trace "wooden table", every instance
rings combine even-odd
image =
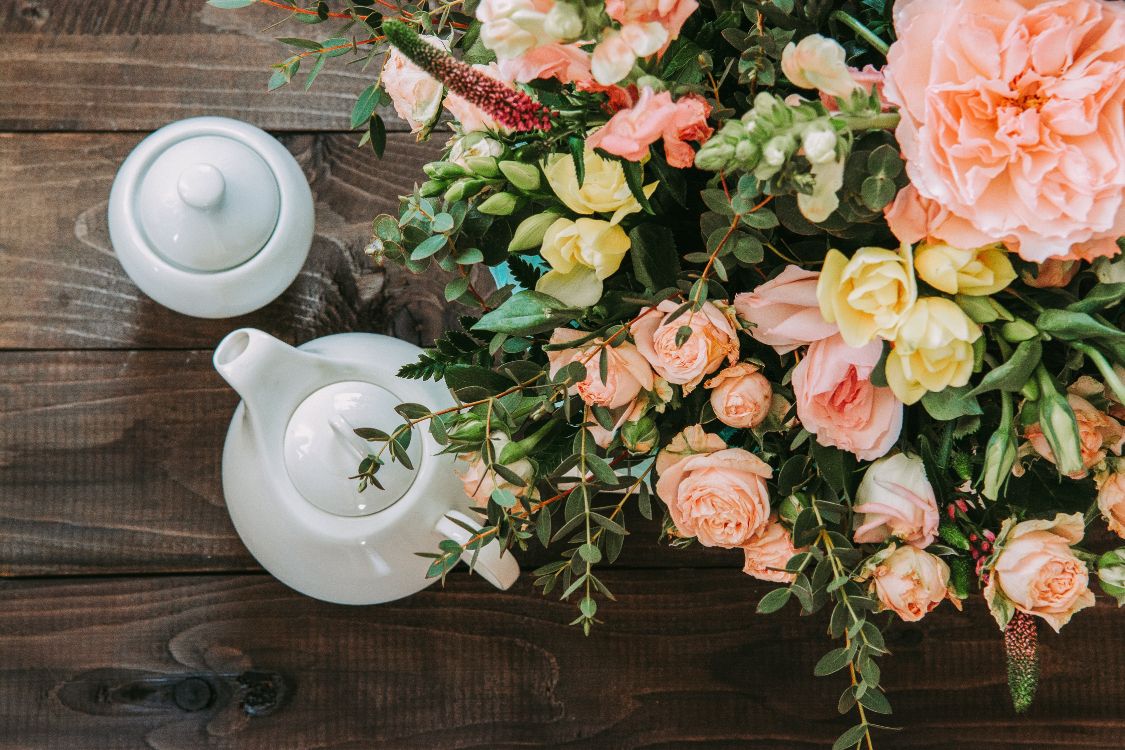
[[[812,665],[828,647],[822,619],[753,615],[763,588],[740,573],[737,553],[675,550],[656,545],[656,527],[640,527],[619,564],[605,574],[621,601],[601,607],[606,624],[587,639],[570,626],[573,605],[539,597],[526,577],[505,594],[464,573],[411,599],[379,607],[339,607],[300,597],[262,572],[240,543],[225,513],[219,477],[221,440],[237,397],[210,368],[211,349],[227,330],[253,324],[294,343],[340,331],[369,330],[425,343],[447,322],[439,284],[371,266],[363,252],[373,215],[393,209],[440,144],[415,144],[399,122],[382,163],[346,132],[351,101],[369,76],[356,67],[330,66],[311,91],[264,92],[268,65],[282,55],[272,38],[308,28],[264,28],[278,16],[264,7],[224,13],[195,0],[0,0],[0,594],[0,748],[239,748],[429,748],[570,747],[823,748],[850,722],[834,712],[842,677],[813,678]],[[262,311],[238,320],[206,321],[176,315],[145,298],[121,271],[108,240],[105,203],[116,168],[145,134],[171,120],[202,114],[235,116],[276,132],[303,165],[317,199],[317,233],[307,266],[285,296]],[[1104,603],[1076,618],[1061,637],[1043,636],[1043,687],[1030,715],[1016,718],[1008,704],[1000,635],[978,601],[961,616],[945,605],[920,626],[893,626],[883,673],[902,733],[881,735],[879,748],[1121,748],[1125,743],[1125,614]]]

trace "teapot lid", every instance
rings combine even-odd
[[[202,272],[224,271],[240,265],[258,253],[270,238],[278,221],[280,202],[276,179],[264,160],[245,144],[225,136],[204,135],[188,138],[173,144],[156,156],[140,180],[136,201],[140,225],[154,252],[169,262],[189,271]]]
[[[356,428],[402,424],[402,418],[393,410],[403,400],[385,388],[364,381],[343,381],[320,388],[304,399],[291,416],[284,435],[284,462],[289,478],[297,490],[307,501],[325,511],[340,516],[366,516],[385,509],[405,495],[415,480],[422,456],[417,428],[412,428],[407,454],[414,469],[409,469],[400,462],[390,460],[389,450],[381,454],[385,464],[377,474],[383,489],[372,487],[360,493],[357,479],[352,479],[361,460],[380,451],[385,443],[370,443],[353,433]]]

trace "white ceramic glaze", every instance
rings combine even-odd
[[[175,122],[151,134],[126,158],[115,179],[109,200],[109,226],[112,244],[123,267],[139,288],[156,301],[183,314],[218,319],[243,314],[267,305],[289,286],[304,264],[311,242],[314,224],[313,200],[306,179],[290,153],[270,135],[247,123],[220,117],[198,117]]]
[[[420,350],[409,343],[383,336],[355,333],[325,337],[294,348],[256,329],[237,329],[216,347],[214,366],[243,398],[232,419],[223,453],[223,483],[228,509],[242,541],[263,567],[292,588],[319,599],[346,604],[372,604],[394,600],[418,592],[435,581],[424,576],[431,561],[414,553],[434,551],[443,537],[466,543],[471,533],[449,519],[453,517],[472,527],[478,523],[448,455],[437,455],[441,448],[426,430],[415,428],[409,452],[414,471],[390,464],[379,472],[386,491],[371,488],[358,494],[355,481],[348,478],[369,446],[350,431],[356,427],[377,427],[388,431],[402,422],[392,407],[403,402],[421,403],[435,409],[453,405],[447,390],[437,382],[400,379],[395,374],[401,365],[415,361]],[[518,564],[494,542],[482,548],[474,569],[498,588],[508,588],[518,577]]]

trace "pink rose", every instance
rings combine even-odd
[[[780,354],[785,354],[801,346],[835,335],[838,331],[836,324],[826,322],[821,315],[816,290],[819,273],[788,264],[777,277],[758,286],[752,292],[736,294],[733,305],[739,317],[753,325],[748,334],[756,340],[772,347]]]
[[[736,331],[729,317],[712,302],[705,302],[699,311],[689,309],[673,319],[670,314],[679,309],[681,304],[666,299],[653,308],[646,308],[639,319],[631,325],[631,331],[638,349],[651,365],[657,374],[669,383],[683,386],[685,394],[694,389],[706,375],[717,369],[725,358],[732,364],[737,361],[738,343]],[[676,342],[678,332],[685,327],[690,328],[691,334],[680,346]]]
[[[768,521],[770,510],[766,480],[773,476],[770,467],[750,452],[737,448],[726,448],[713,452],[690,455],[668,466],[660,475],[656,488],[658,496],[668,505],[670,515],[679,533],[684,536],[694,536],[703,546],[739,547],[747,543],[764,528]]]
[[[876,461],[869,466],[857,490],[855,512],[859,514],[853,539],[857,543],[882,543],[891,537],[923,550],[935,540],[939,522],[939,513],[933,488],[926,476],[922,460],[917,456],[900,453]]]
[[[805,356],[794,369],[792,377],[799,422],[823,445],[835,446],[852,453],[862,460],[872,460],[884,455],[896,443],[902,427],[903,405],[894,395],[890,388],[876,387],[870,382],[870,376],[881,355],[882,343],[876,340],[860,348],[851,348],[837,335],[813,343]]]
[[[1067,400],[1075,414],[1081,449],[1081,456],[1085,469],[1071,478],[1083,478],[1088,470],[1101,463],[1109,451],[1120,456],[1125,438],[1125,428],[1115,419],[1100,411],[1084,398],[1073,393],[1068,393]],[[1052,463],[1056,463],[1054,456],[1039,423],[1034,423],[1026,428],[1025,435],[1037,453]]]
[[[1057,632],[1066,624],[1075,612],[1095,604],[1095,597],[1088,587],[1088,569],[1069,547],[1082,539],[1084,531],[1082,514],[1076,513],[1071,515],[1059,514],[1052,520],[1034,520],[1017,523],[1006,536],[1002,530],[998,544],[999,552],[992,567],[984,594],[991,608],[998,594],[1002,594],[1020,611],[1041,617]]]
[[[609,17],[623,25],[641,23],[658,23],[667,31],[669,42],[677,38],[684,23],[698,7],[698,0],[607,0],[605,7]]]
[[[1125,539],[1125,474],[1113,473],[1104,481],[1099,489],[1097,497],[1098,507],[1110,530]]]
[[[759,580],[783,583],[789,583],[795,579],[795,575],[784,571],[785,566],[792,557],[808,548],[806,547],[798,549],[793,546],[791,534],[778,520],[776,516],[771,516],[767,526],[742,547],[744,554],[744,563],[743,572]]]
[[[663,138],[667,162],[675,168],[685,168],[693,165],[695,153],[686,141],[704,141],[714,132],[705,122],[711,107],[700,97],[691,94],[674,102],[667,91],[656,93],[648,87],[641,90],[639,99],[632,107],[620,110],[603,126],[589,136],[587,140],[588,147],[597,148],[633,161],[640,161],[647,157],[650,145]]]
[[[868,574],[882,609],[892,611],[906,622],[918,621],[935,608],[947,597],[959,604],[951,595],[948,586],[950,571],[948,565],[938,557],[912,546],[896,547],[891,546],[891,553],[877,562]]]
[[[499,61],[498,68],[505,79],[516,82],[524,83],[539,79],[555,79],[565,84],[570,83],[582,85],[592,81],[590,55],[581,49],[578,44],[551,44],[533,48],[519,57]]]
[[[425,126],[437,118],[442,102],[443,85],[411,62],[396,49],[392,48],[384,62],[382,73],[382,81],[397,114],[408,123],[414,133],[420,132]],[[445,49],[445,44],[435,37],[422,37],[430,44]]]
[[[1125,4],[1103,0],[952,0],[948,2],[897,0],[894,11],[897,40],[891,47],[885,72],[887,98],[899,106],[902,119],[895,132],[906,159],[908,176],[921,195],[933,200],[991,240],[1005,242],[1027,260],[1038,262],[1054,256],[1116,254],[1115,239],[1125,233],[1125,43]],[[972,247],[987,243],[959,243],[951,238],[941,238],[958,247]]]
[[[753,428],[762,422],[769,413],[772,397],[772,387],[769,381],[758,372],[759,368],[753,364],[739,363],[723,370],[705,383],[705,387],[711,389],[710,402],[717,418],[726,425],[737,428]]]
[[[616,409],[631,404],[642,391],[653,390],[653,373],[648,363],[633,344],[627,342],[603,346],[603,339],[595,338],[575,348],[548,350],[549,372],[552,377],[565,366],[575,361],[584,363],[587,373],[585,379],[572,387],[572,392],[576,392],[587,405]],[[588,334],[572,329],[560,328],[554,330],[549,344],[561,344],[583,338]],[[601,351],[605,352],[606,357],[605,378],[601,376]]]

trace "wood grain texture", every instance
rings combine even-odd
[[[257,570],[238,538],[225,511],[220,474],[222,443],[238,397],[212,369],[210,351],[156,351],[0,352],[0,576]],[[623,566],[742,565],[738,552],[706,549],[672,550],[657,543],[657,523],[629,524],[635,533],[618,563]],[[539,550],[520,560],[532,568],[550,558]]]
[[[255,326],[294,343],[342,331],[377,331],[417,342],[428,342],[456,320],[458,310],[444,302],[442,273],[414,276],[396,266],[374,268],[364,251],[371,238],[370,222],[380,212],[397,212],[399,194],[409,193],[421,174],[420,166],[440,153],[440,143],[415,144],[412,136],[400,133],[390,138],[391,159],[379,161],[369,149],[358,150],[351,135],[289,136],[282,139],[301,164],[313,188],[316,205],[316,234],[306,265],[290,288],[277,300],[256,313],[229,320],[205,320],[177,314],[152,301],[131,282],[115,258],[109,239],[106,214],[110,187],[120,163],[142,137],[131,134],[0,134],[0,267],[0,348],[210,348],[236,326]]]
[[[330,60],[309,92],[304,92],[304,73],[299,74],[299,82],[270,93],[266,88],[272,65],[292,53],[275,38],[293,36],[322,40],[335,35],[336,22],[313,26],[290,20],[284,11],[258,6],[231,11],[213,8],[201,0],[5,0],[0,6],[0,130],[50,130],[147,131],[184,117],[215,114],[241,119],[271,130],[347,130],[349,114],[356,96],[378,76],[378,66],[347,65],[348,56]],[[407,128],[388,107],[382,110],[391,131]],[[354,33],[359,40],[370,35],[357,28]]]
[[[821,750],[847,723],[833,709],[846,677],[813,678],[811,668],[826,647],[821,619],[753,615],[753,605],[764,589],[733,571],[635,572],[607,577],[623,602],[603,608],[606,625],[587,638],[569,625],[570,605],[543,600],[524,583],[506,594],[459,574],[445,588],[379,607],[347,608],[299,597],[262,575],[9,582],[0,598],[0,748],[119,748],[281,750],[288,748],[665,748],[677,747]],[[1103,605],[1073,621],[1065,637],[1044,636],[1041,691],[1028,716],[1014,717],[1007,699],[1000,637],[984,608],[975,602],[964,615],[945,604],[920,627],[898,623],[887,636],[895,654],[885,660],[885,681],[902,733],[879,735],[882,750],[1119,748],[1125,721],[1121,717],[1125,639],[1115,609]],[[1096,644],[1100,669],[1091,672],[1086,654]]]

